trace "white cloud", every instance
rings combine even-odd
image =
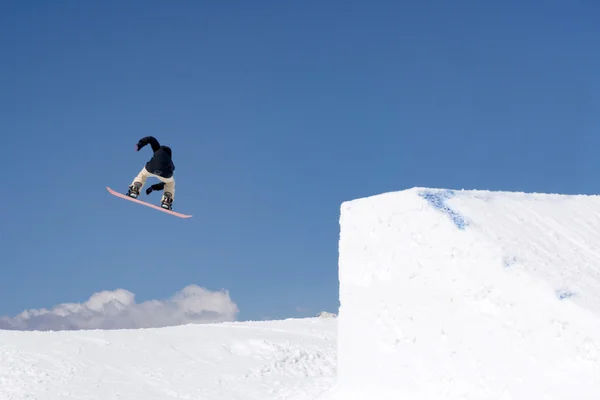
[[[231,300],[228,291],[210,291],[195,285],[190,285],[175,293],[171,298],[163,300],[151,300],[136,304],[134,294],[124,289],[94,293],[85,303],[69,303],[57,305],[50,310],[44,309],[27,310],[14,317],[0,317],[0,329],[21,330],[70,330],[93,329],[122,329],[160,327],[196,323],[218,322],[235,320],[238,310],[237,305]]]

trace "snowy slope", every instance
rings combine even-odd
[[[338,380],[333,390],[322,397],[348,400],[374,398],[380,399],[476,400],[489,399],[600,399],[600,197],[472,191],[451,191],[416,188],[347,202],[341,208],[341,233],[339,247],[340,307],[338,323]]]
[[[341,207],[339,255],[340,307],[338,317],[324,312],[322,318],[276,321],[227,323],[130,330],[95,330],[48,332],[0,331],[0,400],[144,399],[287,400],[425,399],[429,400],[600,399],[600,197],[470,191],[450,191],[417,188],[346,202]]]
[[[92,330],[47,332],[0,331],[0,400],[30,399],[43,400],[106,400],[111,399],[140,400],[192,399],[197,400],[312,399],[331,386],[335,376],[335,346],[336,320],[329,318],[312,318],[295,320],[227,323],[130,330]]]

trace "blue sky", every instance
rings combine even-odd
[[[12,316],[26,309],[49,308],[64,302],[83,302],[95,292],[123,288],[136,294],[137,301],[166,298],[190,283],[212,290],[227,289],[240,311],[238,319],[280,318],[311,315],[323,310],[338,311],[337,255],[339,206],[345,200],[416,186],[594,194],[599,191],[599,156],[600,30],[596,21],[600,6],[592,2],[442,2],[316,2],[206,2],[112,1],[91,3],[68,0],[58,3],[36,1],[6,2],[0,5],[0,125],[4,174],[0,218],[2,277],[0,284],[0,315]],[[175,209],[195,215],[186,221],[111,197],[104,188],[108,185],[122,192],[152,154],[148,146],[136,154],[133,144],[149,134],[173,149],[177,183]],[[142,199],[158,203],[159,193]]]

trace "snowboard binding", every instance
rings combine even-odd
[[[172,210],[172,202],[173,204],[172,194],[169,192],[165,192],[162,198],[161,203],[161,207],[168,210]]]
[[[135,182],[133,185],[129,186],[129,189],[126,195],[135,199],[139,196],[140,192],[141,184],[140,182]]]

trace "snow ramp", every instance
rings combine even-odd
[[[477,191],[461,191],[415,188],[346,202],[341,206],[339,254],[340,306],[338,325],[338,379],[333,392],[336,399],[482,400],[487,399],[600,399],[600,196],[590,196]]]

